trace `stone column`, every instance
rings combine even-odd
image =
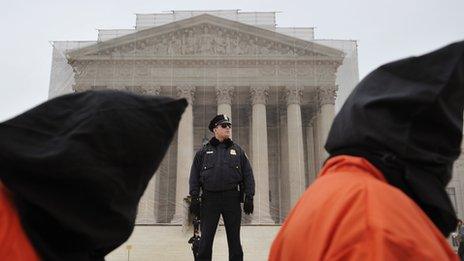
[[[152,224],[156,223],[155,210],[155,195],[156,177],[156,173],[149,182],[141,199],[138,206],[136,221],[135,223],[138,224]]]
[[[279,181],[279,202],[280,212],[279,221],[283,222],[290,210],[290,182],[288,170],[288,162],[289,158],[288,149],[287,118],[286,99],[282,99],[284,100],[280,102],[282,105],[279,109],[279,126],[280,130],[279,132],[280,148]]]
[[[177,161],[176,184],[176,192],[175,213],[171,223],[182,223],[184,216],[184,199],[188,194],[188,183],[191,165],[193,158],[193,108],[192,108],[194,97],[195,87],[186,85],[186,86],[177,86],[177,96],[180,98],[186,98],[188,102],[188,105],[183,114],[180,121],[178,130],[177,151]]]
[[[230,117],[232,116],[232,111],[231,107],[234,90],[234,87],[230,86],[217,86],[219,87],[216,87],[217,107],[218,106],[217,110],[217,114],[224,114]]]
[[[159,181],[159,175],[158,170],[149,182],[142,197],[141,198],[138,207],[137,217],[136,220],[136,224],[152,224],[156,223],[157,216],[156,215],[157,211],[155,208],[156,202],[160,199],[157,197],[155,197],[157,184]],[[160,87],[156,86],[148,86],[142,88],[142,93],[148,95],[159,95],[160,91]]]
[[[328,158],[328,154],[324,148],[330,129],[332,123],[335,115],[335,102],[337,87],[335,86],[327,86],[329,87],[319,88],[318,91],[318,100],[320,108],[320,124],[319,128],[320,134],[320,154],[321,168],[323,162]]]
[[[288,149],[288,153],[290,196],[290,208],[292,208],[305,190],[304,158],[303,143],[302,121],[300,104],[302,99],[302,92],[301,88],[293,87],[286,87],[287,116]]]
[[[267,129],[266,108],[266,104],[268,96],[268,87],[258,86],[254,86],[250,88],[250,93],[252,105],[252,151],[253,169],[256,186],[256,190],[254,199],[255,209],[253,216],[253,222],[258,223],[273,223],[269,213],[270,204],[269,197],[269,177],[268,154]]]
[[[321,120],[319,107],[318,106],[318,110],[315,115],[313,119],[313,130],[314,134],[313,136],[314,140],[314,144],[315,162],[316,171],[317,173],[320,169],[323,162],[322,155],[323,148],[321,142],[321,138],[322,140],[320,133]]]
[[[307,154],[307,158],[306,162],[308,167],[307,168],[308,181],[308,185],[309,187],[314,180],[315,180],[317,174],[316,172],[315,155],[314,132],[314,128],[313,124],[315,119],[315,117],[311,117],[306,127],[306,134]]]

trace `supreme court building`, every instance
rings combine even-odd
[[[241,228],[245,255],[249,260],[265,260],[268,247],[280,224],[307,186],[311,184],[327,155],[323,148],[334,115],[358,81],[357,42],[350,40],[335,40],[315,39],[314,27],[277,27],[275,12],[244,12],[237,10],[219,10],[215,11],[178,11],[150,14],[136,14],[136,27],[129,29],[100,29],[97,41],[54,41],[49,98],[68,93],[90,90],[115,89],[150,95],[160,95],[186,98],[189,104],[181,120],[178,131],[164,159],[141,200],[134,234],[126,244],[134,245],[135,260],[153,260],[154,255],[160,260],[186,260],[190,255],[184,234],[179,234],[178,225],[184,221],[186,209],[183,199],[188,193],[188,178],[194,153],[212,136],[207,129],[208,121],[220,112],[229,115],[233,122],[232,137],[246,152],[252,164],[256,183],[255,212],[251,217],[244,217],[243,223],[252,225]],[[463,219],[464,209],[461,177],[464,170],[464,156],[455,163],[454,175],[447,189],[459,217]],[[224,232],[219,228],[218,237],[224,241],[215,244],[215,260],[228,260]],[[108,260],[126,260],[126,249],[122,247],[111,254]]]
[[[305,189],[314,179],[326,156],[323,146],[336,110],[358,81],[357,54],[356,42],[349,40],[328,40],[314,39],[314,28],[289,28],[276,26],[276,12],[242,12],[238,10],[217,11],[175,11],[167,13],[136,14],[136,28],[130,29],[99,30],[98,41],[68,41],[54,42],[53,60],[50,85],[50,98],[66,93],[90,90],[110,89],[123,90],[144,94],[187,98],[189,104],[181,120],[179,129],[163,162],[148,187],[141,201],[137,220],[137,224],[181,224],[185,214],[184,197],[188,195],[188,178],[193,157],[196,151],[212,136],[207,129],[208,122],[219,112],[231,116],[233,126],[232,137],[247,153],[253,167],[256,184],[255,211],[252,217],[244,219],[244,223],[257,224],[280,224]]]

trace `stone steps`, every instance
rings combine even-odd
[[[107,261],[172,261],[194,260],[190,246],[187,242],[192,235],[192,231],[183,232],[181,225],[151,225],[149,226],[136,226],[134,231],[129,240],[106,257]],[[280,228],[278,225],[250,225],[241,227],[241,238],[244,255],[244,260],[252,260],[254,261],[267,260],[270,247],[275,236]],[[213,261],[228,261],[228,250],[225,230],[224,226],[219,226],[216,235],[213,250]]]

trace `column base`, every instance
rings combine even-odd
[[[268,213],[259,215],[258,213],[252,215],[252,219],[251,223],[254,224],[275,224],[275,222]]]
[[[141,218],[136,218],[136,220],[135,224],[140,225],[151,225],[156,224],[156,220],[155,217],[139,217]]]
[[[188,218],[182,214],[178,214],[176,213],[173,217],[171,221],[169,222],[172,224],[183,224],[184,220],[185,220]]]

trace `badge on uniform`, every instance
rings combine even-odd
[[[214,151],[206,151],[206,154],[213,154]]]
[[[231,155],[236,155],[236,153],[235,149],[231,149],[230,152]]]

